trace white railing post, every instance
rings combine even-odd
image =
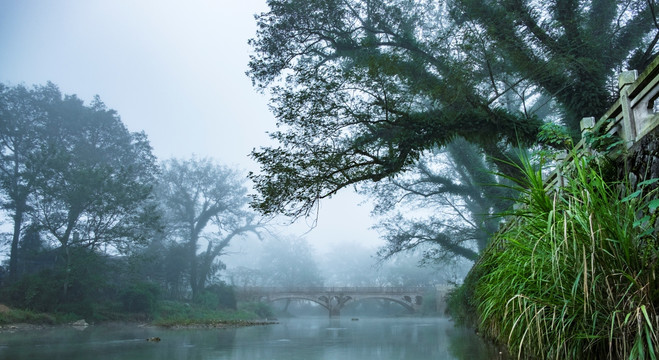
[[[593,117],[584,117],[580,122],[580,126],[582,137],[582,138],[586,136],[588,134],[592,132],[595,126],[595,118]]]
[[[568,155],[566,151],[560,151],[556,156],[556,179],[555,190],[558,194],[565,185],[564,168],[569,165],[566,162]]]
[[[627,148],[631,147],[636,140],[637,134],[637,129],[634,117],[634,112],[631,107],[629,96],[629,91],[630,85],[634,83],[638,76],[637,70],[622,72],[619,76],[620,103],[623,117],[622,121],[623,139]]]

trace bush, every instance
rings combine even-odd
[[[242,310],[251,312],[264,319],[267,318],[274,318],[274,313],[272,309],[269,305],[259,302],[251,302],[242,304],[241,309]]]
[[[61,313],[70,313],[85,317],[93,317],[96,304],[108,298],[101,295],[107,285],[107,279],[112,277],[106,257],[84,248],[69,248],[70,262],[68,266],[62,261],[52,264],[52,268],[46,269],[34,274],[27,275],[3,289],[2,296],[9,303],[16,307],[40,312]],[[56,249],[51,251],[63,259],[62,249]]]
[[[11,309],[3,309],[0,312],[0,325],[5,325],[19,323],[44,324],[48,324],[50,325],[55,324],[58,322],[56,318],[48,314],[40,313],[35,313],[30,311]]]
[[[155,284],[147,282],[140,282],[133,284],[123,291],[120,296],[123,306],[123,311],[134,313],[145,313],[149,314],[154,312],[155,310],[159,295],[159,287]]]
[[[2,292],[3,299],[12,306],[39,312],[53,312],[58,311],[62,302],[63,278],[61,273],[51,270],[45,270],[39,273],[25,276],[18,281],[4,288]]]
[[[228,309],[237,310],[237,303],[233,287],[222,282],[223,283],[214,284],[206,287],[199,297],[197,303],[210,309]]]
[[[217,294],[205,290],[198,294],[196,299],[194,303],[206,309],[218,309],[219,300]]]

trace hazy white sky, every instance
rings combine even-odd
[[[266,132],[275,130],[275,119],[268,109],[268,97],[255,92],[246,73],[250,50],[247,40],[255,35],[256,27],[253,15],[267,10],[266,0],[195,0],[177,1],[155,0],[0,0],[0,82],[10,85],[24,84],[28,86],[53,81],[65,94],[76,94],[87,102],[97,93],[109,108],[116,109],[130,131],[145,131],[159,159],[172,157],[187,158],[193,154],[212,157],[225,164],[246,170],[257,171],[258,167],[248,156],[251,150],[269,142]],[[358,206],[359,198],[347,191],[330,200],[322,203],[317,227],[306,236],[321,250],[328,244],[351,242],[377,243],[377,234],[370,229],[369,206]],[[308,229],[298,225],[292,231],[298,235]]]

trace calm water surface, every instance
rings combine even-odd
[[[420,318],[362,318],[354,322],[350,318],[330,319],[324,318],[313,318],[285,319],[274,325],[227,329],[197,329],[171,330],[156,328],[142,328],[135,326],[92,326],[82,330],[66,327],[28,332],[0,333],[0,359],[90,359],[95,360],[118,359],[193,359],[197,360],[216,359],[283,359],[290,360],[335,359],[339,360],[356,359],[425,359],[497,359],[498,355],[470,330],[455,327],[448,319]],[[151,337],[160,337],[161,341],[157,343],[144,340]]]

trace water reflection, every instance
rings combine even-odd
[[[477,336],[472,329],[451,327],[446,329],[446,336],[450,341],[449,350],[454,359],[492,359],[503,360],[508,358],[492,345],[487,343]]]
[[[0,359],[92,359],[96,360],[115,359],[284,359],[290,360],[303,359],[473,359],[492,359],[497,357],[472,331],[456,328],[447,319],[426,319],[420,318],[398,319],[384,319],[366,318],[355,321],[349,319],[304,318],[281,321],[278,325],[222,329],[198,329],[170,330],[154,328],[107,326],[93,326],[81,331],[66,327],[27,333],[0,334]],[[161,342],[150,342],[145,339],[160,336]]]

